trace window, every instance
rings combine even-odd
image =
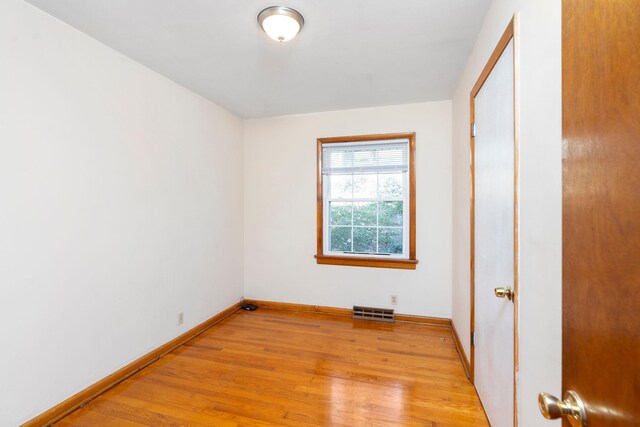
[[[392,134],[323,138],[317,139],[317,222],[317,263],[322,264],[332,264],[392,268],[415,269],[417,262],[415,255],[415,174],[414,167],[415,133]]]

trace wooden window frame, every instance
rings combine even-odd
[[[415,172],[415,132],[411,133],[393,133],[321,138],[317,138],[317,252],[315,257],[318,264],[401,269],[415,270],[418,262],[416,258],[416,206],[415,189],[416,185]],[[323,211],[324,197],[323,192],[324,186],[322,170],[322,144],[337,143],[360,142],[387,140],[392,139],[408,139],[409,143],[408,149],[409,157],[408,183],[409,219],[408,234],[409,248],[408,259],[368,257],[324,255],[324,215]]]

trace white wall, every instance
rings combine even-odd
[[[519,414],[521,426],[551,425],[538,413],[536,397],[538,392],[545,391],[560,395],[561,385],[561,2],[554,0],[495,0],[488,11],[484,24],[456,91],[453,102],[453,320],[463,342],[465,350],[469,355],[469,197],[470,193],[469,166],[469,93],[503,32],[515,12],[520,11],[520,268],[520,341]]]
[[[238,301],[242,294],[242,188],[242,120],[19,0],[1,0],[0,5],[0,332],[0,426],[13,426],[22,423]],[[176,326],[178,311],[184,311],[184,326]]]
[[[418,315],[450,317],[451,311],[451,101],[396,106],[278,117],[245,121],[245,297],[286,302],[349,308],[355,304],[390,307],[390,294],[398,294],[397,312]],[[322,137],[416,131],[417,249],[418,265],[416,271],[316,264],[316,138]]]

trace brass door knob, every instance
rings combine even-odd
[[[586,415],[586,410],[582,401],[576,392],[570,390],[564,393],[564,400],[561,400],[550,394],[544,392],[539,394],[538,399],[539,408],[543,416],[548,419],[556,419],[562,417],[568,421],[574,427],[583,427],[587,426]]]
[[[500,287],[494,289],[494,293],[496,297],[500,298],[504,298],[506,297],[509,301],[513,300],[514,295],[514,291],[510,287],[506,288],[507,289]]]

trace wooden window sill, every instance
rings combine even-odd
[[[340,265],[348,266],[369,267],[381,268],[406,269],[415,270],[418,260],[406,259],[382,259],[367,257],[334,256],[333,256],[315,255],[317,264]]]

